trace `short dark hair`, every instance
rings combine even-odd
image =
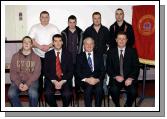
[[[121,31],[120,30],[117,34],[116,39],[118,36],[119,35],[125,35],[127,39],[127,34],[125,32]]]
[[[24,36],[22,39],[22,44],[23,42],[26,38],[30,39],[32,44],[33,44],[33,41],[31,37],[29,36]]]
[[[77,21],[77,20],[76,16],[72,15],[71,14],[68,18],[68,22],[70,19]]]
[[[100,12],[95,12],[92,14],[92,18],[94,15],[100,15],[101,18],[101,16]]]
[[[42,11],[40,14],[40,18],[42,14],[48,14],[49,17],[49,12],[45,11]]]
[[[60,34],[55,34],[54,36],[53,34],[52,40],[54,43],[54,38],[61,38],[62,41],[62,35]]]
[[[124,12],[122,8],[118,8],[117,10],[116,8],[116,11],[121,10],[123,13],[124,15]]]

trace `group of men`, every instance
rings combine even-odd
[[[28,91],[30,106],[37,106],[39,97],[44,84],[45,99],[49,106],[53,107],[57,107],[55,91],[60,91],[64,107],[69,106],[72,94],[72,78],[75,77],[75,86],[76,90],[83,89],[84,93],[84,101],[86,107],[91,107],[93,95],[95,95],[95,106],[101,106],[104,93],[103,86],[105,74],[107,73],[110,79],[109,80],[108,90],[112,97],[112,99],[116,106],[120,106],[119,100],[120,90],[124,87],[127,91],[127,98],[125,106],[132,106],[136,95],[136,87],[139,70],[138,65],[139,63],[136,51],[133,47],[135,39],[132,26],[124,20],[124,11],[120,8],[118,8],[115,13],[116,22],[109,29],[101,24],[101,14],[95,11],[92,15],[93,24],[83,32],[82,29],[77,26],[77,19],[74,15],[68,16],[68,27],[60,33],[59,29],[54,25],[49,23],[50,16],[47,11],[42,11],[40,14],[40,23],[33,26],[30,30],[29,35],[24,37],[22,40],[22,47],[12,58],[10,70],[10,76],[12,83],[8,92],[8,96],[11,102],[12,106],[21,106],[19,95],[19,91]]]

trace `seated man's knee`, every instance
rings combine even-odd
[[[13,86],[9,88],[8,92],[8,96],[10,99],[18,95],[17,93],[20,93],[16,91],[18,90],[15,88],[18,88]]]
[[[120,91],[120,89],[119,88],[115,86],[111,86],[109,89],[109,92],[112,93],[117,93],[117,95]]]
[[[8,92],[8,96],[10,99],[16,96],[17,94],[17,92],[13,90],[9,90]]]
[[[37,98],[38,96],[38,89],[32,88],[31,87],[28,91],[28,95],[33,98]]]
[[[137,92],[135,89],[131,89],[133,90],[128,90],[128,93],[132,96],[136,96]]]
[[[62,95],[62,97],[68,98],[72,96],[72,92],[68,91],[66,92],[64,92],[60,95]]]

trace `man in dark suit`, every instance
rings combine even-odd
[[[92,105],[93,92],[95,95],[95,106],[101,106],[102,102],[103,90],[103,86],[104,72],[104,66],[103,57],[97,53],[96,53],[93,51],[94,47],[94,40],[90,37],[88,37],[84,39],[83,43],[84,49],[85,51],[79,54],[77,58],[77,70],[76,68],[77,75],[79,78],[81,82],[81,87],[83,88],[84,92],[84,96],[85,106],[87,107],[91,107]]]
[[[108,51],[107,58],[107,72],[110,78],[109,85],[109,92],[111,93],[112,99],[115,104],[115,106],[120,106],[119,99],[120,94],[120,90],[124,87],[126,89],[127,93],[127,98],[126,102],[124,106],[132,106],[134,99],[135,101],[136,91],[136,85],[139,72],[139,68],[138,65],[139,63],[137,54],[135,49],[133,48],[126,47],[127,40],[128,40],[125,33],[123,32],[119,32],[116,37],[117,47],[115,48],[110,49],[110,51]]]
[[[51,107],[57,106],[56,99],[55,95],[54,97],[55,91],[60,91],[61,93],[63,104],[63,106],[69,106],[70,101],[72,93],[72,82],[73,70],[72,55],[66,50],[61,48],[63,44],[62,37],[60,34],[57,34],[52,37],[54,49],[49,51],[45,54],[45,78],[46,76],[45,85],[45,93],[46,101]]]

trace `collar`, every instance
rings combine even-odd
[[[119,52],[121,50],[123,50],[124,53],[126,47],[122,48],[120,48],[118,47]]]
[[[62,52],[62,49],[61,49],[58,51],[55,49],[54,49],[56,55],[57,55],[57,51],[58,53],[59,51],[61,55]]]
[[[91,57],[93,55],[93,51],[91,52],[85,52],[88,57],[88,53],[91,53]]]
[[[118,25],[117,20],[115,23],[116,26],[121,27],[125,25],[125,21],[123,19],[123,22],[121,26]]]

